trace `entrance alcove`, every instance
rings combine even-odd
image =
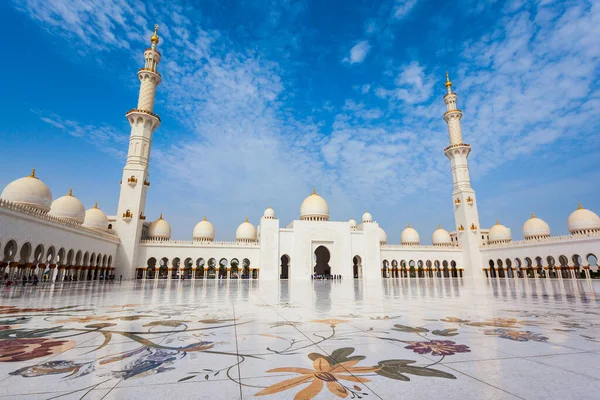
[[[315,261],[316,263],[314,269],[314,273],[318,275],[331,275],[331,268],[328,264],[330,260],[330,252],[325,246],[321,245],[315,249],[314,253],[315,257]]]

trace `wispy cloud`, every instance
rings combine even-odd
[[[353,46],[350,51],[348,56],[343,59],[343,62],[350,63],[348,64],[362,63],[365,59],[371,48],[367,40],[362,40]]]

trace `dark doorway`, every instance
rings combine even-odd
[[[280,279],[288,279],[289,277],[289,258],[286,254],[281,257],[281,270]]]
[[[315,274],[320,275],[331,275],[331,269],[328,263],[330,259],[330,254],[327,248],[323,246],[319,246],[314,253],[316,257],[316,264],[314,268]]]

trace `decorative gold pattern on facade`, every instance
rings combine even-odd
[[[149,181],[145,179],[143,183],[145,186],[150,186],[150,182]]]

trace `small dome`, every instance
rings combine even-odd
[[[383,245],[387,243],[387,235],[385,231],[380,227],[378,227],[379,242]]]
[[[236,241],[245,242],[255,242],[257,239],[257,231],[253,224],[249,223],[246,217],[246,221],[239,225],[236,231]]]
[[[362,216],[362,222],[365,223],[371,223],[373,219],[371,214],[367,211]]]
[[[72,190],[71,188],[68,194],[57,199],[52,202],[50,210],[48,214],[57,217],[65,218],[77,223],[81,224],[84,222],[86,211],[81,201],[72,194]]]
[[[400,240],[402,245],[418,245],[420,242],[420,238],[418,232],[408,224],[408,227],[403,230],[401,234]]]
[[[532,213],[532,217],[525,222],[523,226],[523,234],[526,239],[533,239],[546,237],[550,237],[550,228],[546,222],[539,218],[535,217],[534,213]]]
[[[275,219],[275,211],[270,207],[268,207],[264,212],[263,217],[267,219]]]
[[[194,228],[193,233],[193,241],[213,241],[215,236],[215,231],[213,226],[204,216],[204,220],[200,221]]]
[[[107,231],[109,222],[107,217],[103,211],[99,209],[96,202],[93,208],[89,209],[85,211],[85,216],[83,224],[84,227],[95,229],[102,231]]]
[[[151,223],[148,230],[148,238],[150,239],[169,240],[171,236],[171,230],[170,226],[166,220],[164,220],[161,213],[159,218]]]
[[[450,236],[449,232],[439,226],[438,225],[438,229],[435,230],[432,235],[432,244],[435,246],[448,246],[452,245],[451,237]]]
[[[578,209],[572,212],[568,218],[568,228],[570,233],[585,233],[591,231],[596,231],[600,230],[600,217],[594,212],[584,208],[578,203]]]
[[[303,220],[329,221],[329,208],[327,202],[313,190],[313,194],[309,196],[302,202],[301,207],[300,213],[301,213],[300,219]]]
[[[351,218],[349,221],[348,220],[351,230],[356,230],[357,226],[357,224],[355,220]]]
[[[32,207],[44,212],[48,212],[50,210],[52,202],[52,195],[50,190],[39,178],[35,177],[35,169],[33,169],[31,175],[14,181],[7,185],[1,193],[0,198],[18,204]]]
[[[494,243],[504,243],[512,241],[511,233],[510,229],[496,221],[496,223],[489,231],[489,243],[493,244]]]

